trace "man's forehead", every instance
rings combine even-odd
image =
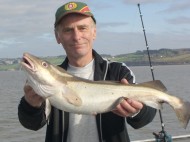
[[[78,27],[76,28],[86,27],[90,27],[90,25],[88,24],[83,23],[85,24],[81,24],[71,25],[63,25],[63,28],[73,28]]]
[[[78,15],[75,14],[71,14],[73,15],[67,15],[67,17],[65,17],[65,18],[61,20],[60,24],[65,25],[91,25],[93,23],[93,19],[90,17],[85,16],[77,14]]]

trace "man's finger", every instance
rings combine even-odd
[[[129,84],[127,80],[128,79],[123,78],[121,81],[121,83],[125,84]]]
[[[32,87],[28,85],[25,85],[24,88],[25,95],[26,94],[33,89],[32,88]]]
[[[127,100],[127,101],[130,105],[131,106],[136,109],[139,110],[143,108],[143,104],[140,102],[134,100],[128,99]]]

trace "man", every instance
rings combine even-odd
[[[47,124],[46,142],[130,142],[126,126],[126,122],[136,129],[142,127],[152,121],[156,113],[156,110],[134,100],[126,99],[121,102],[112,112],[94,115],[83,115],[64,112],[53,107],[52,107],[50,112],[48,112],[50,106],[48,102],[36,94],[30,86],[25,85],[24,90],[26,94],[22,98],[18,108],[18,114],[21,124],[28,129],[37,130]],[[58,44],[61,44],[66,52],[67,56],[65,60],[60,66],[69,72],[75,75],[86,79],[95,80],[109,80],[120,81],[126,84],[131,83],[135,83],[135,79],[133,73],[127,66],[122,63],[114,62],[109,62],[101,57],[100,55],[93,50],[93,42],[96,37],[96,21],[88,6],[84,3],[78,2],[69,2],[60,7],[56,12],[55,27],[55,36]]]

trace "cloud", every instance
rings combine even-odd
[[[167,0],[122,0],[123,3],[130,4],[139,4],[137,3],[143,4],[147,4],[156,3],[160,3],[165,1]]]
[[[171,2],[169,7],[162,11],[165,12],[172,12],[183,11],[190,10],[190,1],[188,0],[175,0]]]
[[[108,22],[106,23],[99,23],[97,28],[99,29],[97,30],[102,30],[111,31],[120,32],[123,31],[119,29],[124,29],[127,27],[125,26],[129,24],[125,22]]]
[[[181,17],[177,17],[172,19],[167,19],[167,21],[168,23],[177,25],[180,24],[185,24],[190,25],[190,17],[180,16]]]
[[[120,33],[104,31],[105,32],[99,31],[98,34],[97,38],[95,42],[95,49],[100,53],[115,55],[133,52],[135,52],[138,50],[146,50],[145,42],[143,33],[135,32],[126,32]],[[151,33],[147,33],[147,37],[148,43],[150,50],[164,48],[174,49],[181,48],[189,48],[189,43],[190,45],[189,38],[190,34],[188,32],[187,34],[179,33],[164,32],[162,33],[157,33],[159,34]]]
[[[110,3],[103,1],[99,2],[93,1],[88,1],[88,4],[92,11],[96,11],[98,8],[98,10],[107,9],[114,7],[114,4],[116,3]]]
[[[22,44],[24,42],[18,41],[17,40],[17,39],[12,38],[10,39],[4,39],[0,40],[0,46],[1,48],[6,47],[12,45],[18,44]]]
[[[43,33],[42,35],[37,37],[37,38],[50,41],[55,40],[55,36],[50,33]]]
[[[90,0],[83,0],[87,2],[97,19],[97,27],[98,35],[94,47],[101,53],[117,54],[131,52],[142,49],[144,50],[145,46],[144,39],[139,17],[138,10],[136,6],[137,3],[141,3],[145,5],[143,12],[147,14],[143,17],[146,25],[145,26],[147,31],[153,34],[146,33],[152,49],[160,48],[164,46],[170,48],[179,48],[181,44],[184,47],[189,47],[189,39],[188,39],[190,31],[188,24],[189,24],[189,16],[187,11],[189,6],[190,0],[122,0],[115,1],[115,0],[106,1],[98,0],[94,1]],[[64,51],[60,45],[57,45],[54,35],[54,29],[55,11],[64,3],[71,0],[42,1],[36,0],[31,1],[19,0],[0,0],[0,10],[1,8],[0,17],[4,20],[1,20],[0,37],[0,57],[21,57],[23,52],[29,52],[39,56],[57,55],[64,54]],[[160,10],[165,9],[159,14],[155,12]],[[161,46],[164,42],[165,45]]]
[[[109,27],[122,26],[126,26],[128,24],[124,22],[113,22],[111,23],[100,23],[99,26],[102,27]]]

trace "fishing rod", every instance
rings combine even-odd
[[[164,127],[165,125],[163,121],[161,110],[159,110],[159,114],[160,118],[162,131],[157,134],[153,132],[154,137],[155,135],[156,141],[157,142],[172,142],[171,136],[167,134]],[[137,4],[139,11],[140,16],[143,30],[145,41],[146,46],[147,50],[147,51],[149,62],[150,70],[151,68],[152,79],[155,80],[154,73],[153,69],[154,71],[154,69],[152,65],[152,63],[150,55],[148,43],[147,39],[144,25],[142,16],[140,6],[140,4]]]

